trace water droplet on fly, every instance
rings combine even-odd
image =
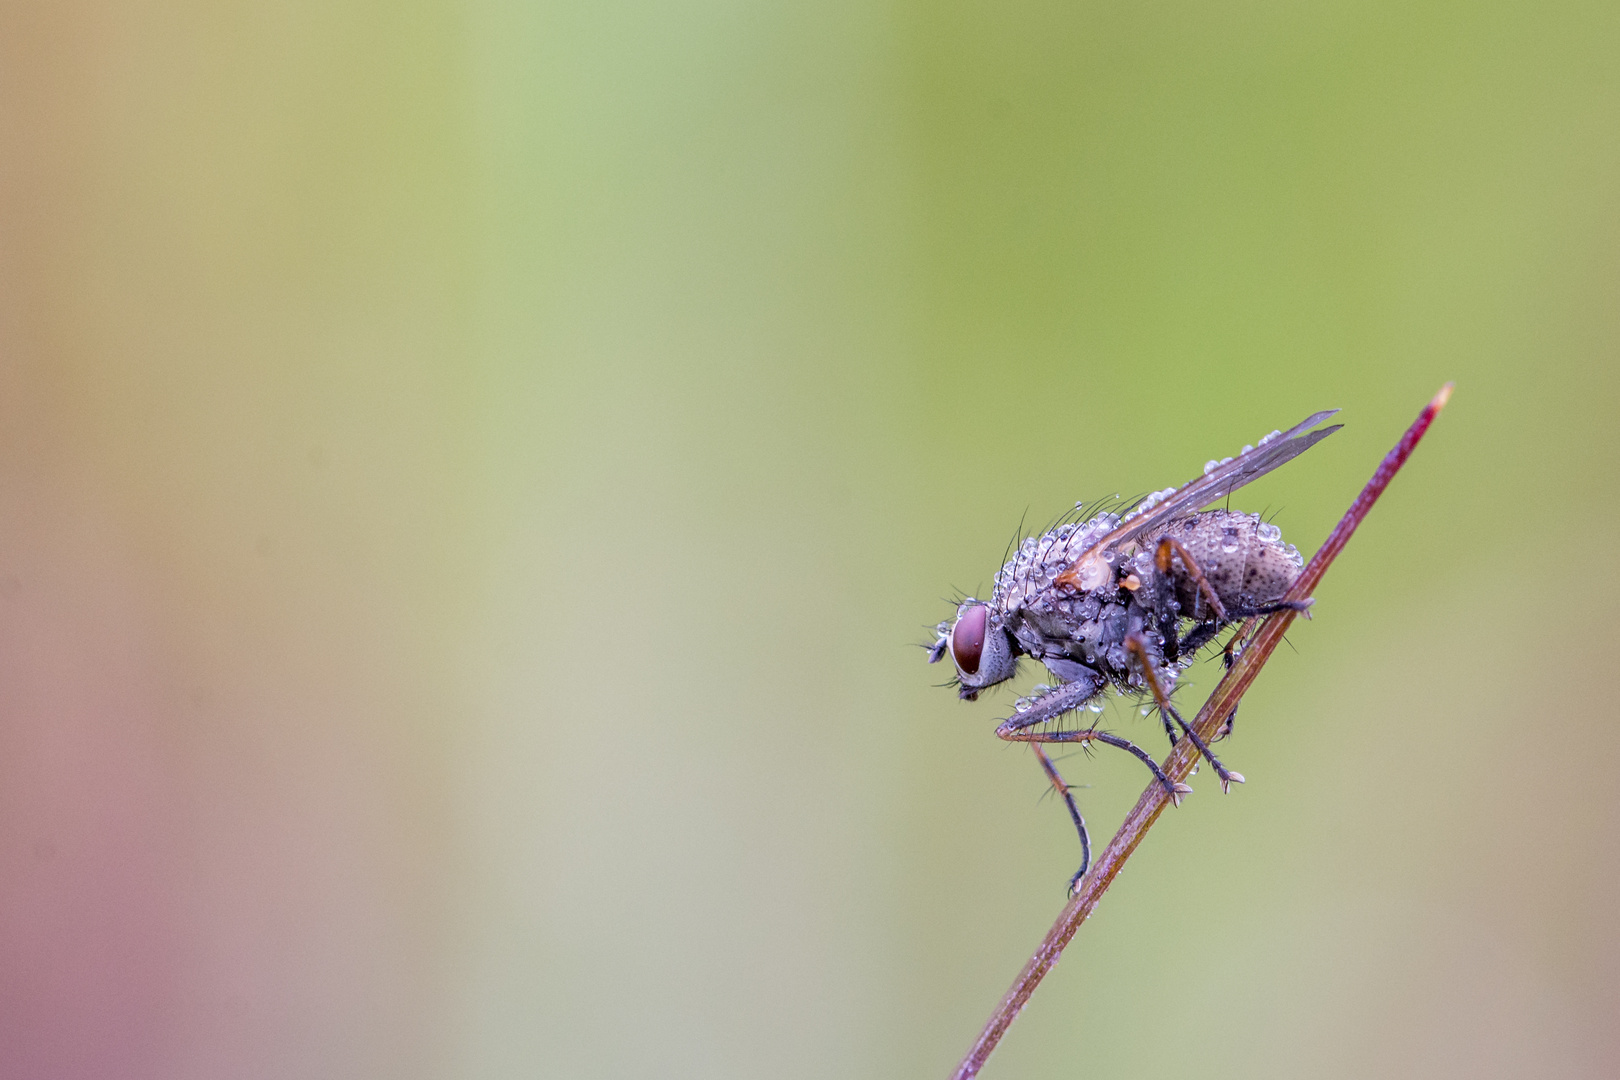
[[[1279,527],[1269,523],[1262,523],[1257,526],[1256,530],[1256,534],[1261,541],[1272,542],[1280,539],[1281,532]]]
[[[1251,445],[1245,445],[1242,449],[1240,453],[1243,454],[1247,454],[1253,451],[1254,447]]]
[[[1099,702],[1093,702],[1088,707],[1091,712],[1096,713],[1101,713],[1104,709],[1103,703]]]
[[[1219,462],[1217,460],[1211,459],[1203,466],[1203,474],[1208,475],[1214,471],[1219,466]]]

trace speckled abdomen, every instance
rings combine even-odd
[[[1230,610],[1246,610],[1281,598],[1297,577],[1304,563],[1295,546],[1282,541],[1279,528],[1263,521],[1258,515],[1221,510],[1199,513],[1144,536],[1136,560],[1151,565],[1161,538],[1168,535],[1181,543],[1191,555],[1222,602]],[[1191,574],[1186,572],[1179,557],[1172,558],[1170,575],[1183,616],[1202,621],[1212,615]]]

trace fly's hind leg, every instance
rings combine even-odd
[[[1231,613],[1235,619],[1243,619],[1243,623],[1227,642],[1222,651],[1224,671],[1230,671],[1244,646],[1243,642],[1254,625],[1254,619],[1282,611],[1292,610],[1308,618],[1313,601],[1306,599],[1299,601],[1273,601],[1253,606],[1233,609]],[[1232,734],[1238,707],[1234,706],[1231,712],[1216,733],[1213,741],[1223,740]],[[1213,638],[1221,627],[1212,625],[1207,640]],[[1204,628],[1198,627],[1189,638]]]
[[[1180,639],[1181,648],[1188,652],[1196,651],[1212,641],[1226,626],[1213,622],[1206,622],[1193,627],[1186,636]],[[1223,669],[1229,672],[1242,648],[1238,645],[1253,625],[1252,621],[1245,621],[1232,636],[1222,650]],[[1224,739],[1231,733],[1232,725],[1236,712],[1235,707],[1212,741]],[[1178,739],[1169,717],[1161,714],[1173,747]]]
[[[1227,769],[1211,751],[1208,746],[1185,721],[1171,704],[1147,650],[1140,636],[1133,634],[1126,639],[1125,645],[1128,651],[1134,654],[1141,666],[1144,678],[1162,714],[1174,720],[1216,772],[1224,792],[1229,792],[1231,783],[1243,783],[1245,778],[1241,774]]]
[[[1243,638],[1246,625],[1234,633],[1222,650],[1222,659],[1224,670],[1229,672],[1236,662],[1236,653],[1239,641]],[[1215,740],[1221,740],[1230,736],[1233,732],[1238,705],[1235,705],[1215,735]]]
[[[1304,615],[1308,620],[1314,603],[1314,598],[1292,601],[1279,599],[1250,606],[1240,606],[1230,609],[1228,613],[1232,621],[1268,615],[1283,611],[1292,611]]]

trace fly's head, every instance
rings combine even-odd
[[[1016,673],[1019,650],[1010,633],[990,606],[969,597],[961,604],[954,621],[939,624],[937,641],[929,649],[929,662],[937,662],[949,654],[956,668],[960,698],[973,701],[983,689],[1011,678]]]

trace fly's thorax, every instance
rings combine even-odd
[[[1025,538],[995,577],[995,585],[991,603],[999,611],[1010,614],[1024,608],[1046,606],[1070,595],[1066,590],[1053,590],[1056,579],[1099,539],[1119,524],[1118,514],[1101,513],[1082,523],[1066,523],[1038,537]]]
[[[1151,574],[1159,541],[1167,535],[1185,547],[1225,606],[1240,609],[1280,599],[1295,580],[1303,567],[1303,558],[1294,546],[1282,541],[1279,528],[1262,520],[1259,515],[1220,510],[1196,514],[1146,536],[1133,560]],[[1178,556],[1171,559],[1170,584],[1183,613],[1196,619],[1208,617],[1208,604]]]

